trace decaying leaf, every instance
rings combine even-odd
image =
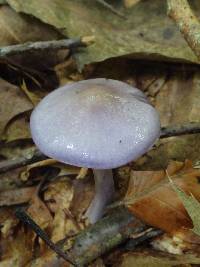
[[[73,220],[67,216],[65,210],[69,210],[72,201],[74,190],[72,185],[69,179],[63,177],[63,178],[50,184],[47,190],[44,195],[44,198],[48,205],[51,211],[55,213],[54,217],[53,222],[51,237],[54,242],[56,242],[63,239],[64,238],[68,235],[74,232],[74,228],[76,233],[77,229],[73,222]]]
[[[126,8],[130,8],[135,5],[140,1],[142,0],[124,0],[124,4]]]
[[[162,229],[169,233],[174,233],[183,229],[192,229],[192,222],[182,203],[182,202],[172,188],[164,170],[162,171],[132,171],[130,179],[129,186],[125,200],[129,202],[128,207],[134,214],[146,222],[146,223]],[[177,162],[171,162],[166,170],[175,184],[185,192],[193,194],[198,199],[200,199],[200,186],[198,181],[200,173],[200,170],[192,168],[191,163],[186,160],[185,164]]]
[[[1,267],[9,267],[13,266],[14,267],[18,267],[27,266],[32,257],[33,245],[31,236],[32,237],[33,233],[30,231],[26,231],[22,228],[17,231],[16,230],[15,235],[14,235],[9,238],[4,238],[6,239],[1,240],[1,246],[3,257],[1,257],[1,264],[0,262]]]
[[[51,225],[52,221],[52,215],[51,215],[49,210],[43,201],[38,197],[37,193],[34,193],[30,201],[30,205],[27,211],[28,213],[35,222],[43,229],[47,228],[47,226]]]
[[[57,31],[49,26],[42,23],[38,20],[16,12],[8,6],[6,5],[0,6],[0,26],[1,30],[0,35],[0,45],[3,46],[26,42],[31,41],[44,40],[57,39],[61,36],[60,35]]]
[[[115,265],[117,267],[162,267],[170,267],[175,266],[188,267],[193,266],[190,264],[200,264],[200,259],[198,256],[190,254],[184,255],[178,256],[180,255],[171,255],[166,253],[159,253],[158,251],[144,250],[146,251],[125,253],[122,257],[122,262]]]
[[[5,191],[0,192],[0,206],[7,206],[21,204],[29,202],[32,196],[36,189],[36,187],[34,186],[31,187],[19,188],[11,190]]]
[[[24,112],[32,109],[33,107],[31,103],[24,94],[19,88],[7,82],[2,79],[0,79],[0,88],[1,86],[0,95],[0,104],[1,108],[0,113],[0,136],[1,136],[6,126],[11,119],[15,116]]]
[[[5,140],[8,142],[11,142],[17,140],[31,139],[31,137],[29,125],[29,112],[25,112],[22,114],[20,114],[11,119],[8,123],[4,129],[3,138]]]
[[[28,89],[26,84],[24,80],[23,81],[23,82],[20,88],[21,88],[21,89],[32,103],[35,107],[39,102],[41,100],[41,96],[33,92],[32,92]]]
[[[189,215],[192,220],[193,224],[193,228],[192,230],[195,234],[200,235],[200,203],[192,194],[190,195],[187,194],[177,186],[174,184],[170,177],[169,178],[173,188],[176,192],[183,203],[183,204]]]
[[[132,58],[146,58],[179,61],[188,61],[198,63],[197,59],[182,37],[176,27],[167,16],[165,7],[162,0],[151,1],[142,1],[135,6],[129,9],[124,8],[122,2],[120,8],[118,3],[113,3],[113,7],[119,12],[123,11],[125,18],[116,15],[107,8],[96,1],[88,1],[79,0],[75,1],[65,0],[48,0],[44,2],[36,0],[25,1],[21,0],[7,0],[10,6],[18,12],[22,12],[33,15],[44,22],[54,26],[63,33],[70,37],[90,36],[94,36],[96,42],[82,52],[76,54],[77,60],[80,68],[89,63],[102,61],[108,58],[127,55],[131,55]]]

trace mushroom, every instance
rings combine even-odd
[[[146,97],[141,91],[123,82],[115,80],[102,78],[98,78],[71,83],[59,88],[48,95],[40,102],[31,115],[30,124],[33,139],[38,148],[45,154],[61,162],[81,167],[93,168],[95,183],[95,195],[86,213],[87,217],[91,223],[96,222],[102,215],[107,204],[112,200],[114,192],[114,186],[112,169],[123,165],[139,157],[150,149],[160,134],[160,124],[159,117],[155,109],[151,106]]]

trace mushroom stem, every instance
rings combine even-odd
[[[89,222],[93,224],[94,223],[99,219],[101,218],[104,212],[106,205],[110,203],[113,197],[115,189],[114,188],[113,174],[111,169],[105,170],[103,170],[93,169],[94,176],[95,182],[95,195],[87,211],[86,212],[86,217],[88,218]]]

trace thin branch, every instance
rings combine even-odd
[[[117,10],[110,4],[103,0],[95,0],[106,8],[110,10],[110,11],[116,15],[117,15],[122,18],[126,18],[124,14]]]
[[[31,218],[26,212],[20,209],[18,209],[15,213],[16,217],[21,221],[32,229],[47,245],[61,257],[66,261],[72,264],[73,265],[75,265],[72,259],[63,251],[55,244],[49,239],[47,235]]]
[[[27,52],[43,51],[50,50],[66,49],[70,49],[79,47],[83,47],[86,46],[86,43],[80,39],[65,39],[61,40],[43,41],[34,42],[30,42],[22,44],[17,45],[13,45],[4,47],[0,47],[0,58],[3,57],[20,54]]]
[[[161,129],[161,133],[160,138],[165,138],[175,136],[185,135],[190,134],[195,134],[200,133],[200,123],[184,123],[186,124],[176,125],[169,126],[163,127]]]
[[[7,160],[0,162],[0,174],[5,172],[10,171],[14,169],[28,165],[33,163],[36,162],[46,159],[47,157],[38,150],[36,150],[32,157],[28,158],[23,157],[19,157],[15,159]]]
[[[0,174],[21,167],[46,159],[48,158],[38,150],[37,149],[31,158],[29,158],[19,157],[19,158],[8,160],[0,162]],[[163,127],[161,129],[161,133],[160,138],[165,138],[169,137],[176,136],[191,134],[195,134],[200,133],[200,123],[185,123],[187,124],[178,125]]]
[[[129,238],[135,235],[137,237],[142,235],[141,233],[145,231],[148,227],[138,219],[131,214],[127,209],[123,208],[118,208],[112,213],[106,217],[100,220],[96,223],[78,234],[75,238],[72,249],[70,250],[70,254],[74,258],[77,265],[80,266],[88,266],[88,262],[89,263],[100,256],[122,243]]]
[[[168,16],[172,18],[175,22],[176,23],[188,44],[195,54],[200,61],[200,23],[196,16],[194,14],[190,7],[190,6],[187,0],[167,0],[168,8]]]

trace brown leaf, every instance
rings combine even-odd
[[[5,191],[0,192],[0,206],[7,206],[20,204],[29,202],[31,198],[33,193],[35,192],[36,188],[37,187],[31,186],[33,187],[28,187],[15,189],[11,190]]]
[[[126,8],[130,8],[138,3],[140,0],[123,0],[124,4]]]
[[[45,40],[56,39],[61,36],[58,32],[51,27],[47,25],[32,17],[20,14],[16,12],[8,6],[0,6],[0,29],[1,27],[0,36],[0,45],[3,46],[31,41],[35,41],[39,40],[40,41]]]
[[[19,115],[14,117],[14,118],[9,121],[4,130],[3,139],[4,139],[8,142],[11,142],[17,140],[31,139],[31,135],[29,127],[29,115],[25,113]]]
[[[48,205],[51,211],[55,213],[53,221],[52,231],[51,235],[51,239],[55,242],[56,242],[66,237],[66,235],[69,235],[78,231],[77,230],[76,224],[74,224],[74,220],[67,216],[65,210],[69,210],[73,196],[74,192],[74,189],[70,180],[64,177],[63,178],[50,184],[47,190],[44,195],[44,198]]]
[[[188,267],[192,266],[189,264],[200,264],[200,258],[198,258],[198,256],[190,254],[182,255],[171,255],[166,253],[160,253],[157,251],[150,250],[146,250],[144,251],[134,252],[124,253],[122,257],[121,258],[121,262],[115,265],[117,267],[166,267],[179,266],[184,267]]]
[[[58,29],[63,29],[63,33],[70,37],[87,36],[95,36],[95,43],[84,50],[84,53],[77,53],[76,56],[80,68],[89,63],[98,62],[115,57],[131,55],[132,58],[153,59],[180,61],[184,60],[192,62],[197,62],[196,58],[175,26],[168,17],[162,0],[152,1],[140,1],[137,6],[127,9],[123,8],[123,1],[112,1],[114,10],[122,11],[126,18],[122,18],[107,8],[96,1],[87,1],[47,0],[38,4],[38,0],[29,0],[29,2],[22,0],[6,0],[12,8],[19,12],[23,12],[27,14],[31,14],[48,24],[52,25]]]
[[[32,253],[33,245],[31,239],[32,241],[32,231],[26,231],[25,232],[23,228],[20,228],[12,237],[1,240],[1,256],[2,254],[1,261],[1,267],[18,267],[27,266],[28,262],[30,261],[32,257]]]
[[[2,79],[0,79],[0,88],[1,86],[0,95],[0,107],[1,105],[0,114],[0,137],[9,121],[15,116],[24,112],[32,109],[34,107],[24,94],[18,87],[11,84]]]
[[[167,232],[172,233],[184,228],[187,229],[192,229],[192,222],[185,209],[181,201],[167,179],[165,171],[132,171],[129,186],[125,200],[129,202],[128,207],[134,214],[146,222],[146,223],[162,229]],[[191,163],[187,160],[185,164],[177,162],[171,162],[168,167],[167,170],[174,183],[180,188],[187,193],[191,193],[198,199],[200,199],[200,186],[198,181],[200,174],[200,170],[192,168]]]
[[[32,198],[30,201],[30,205],[27,211],[28,213],[35,222],[43,229],[47,228],[52,223],[53,219],[50,212],[44,202],[38,197],[37,193],[33,194]]]

